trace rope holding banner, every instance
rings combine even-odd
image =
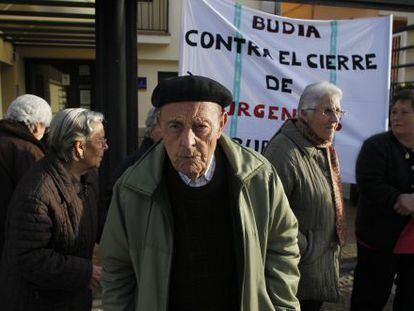
[[[337,48],[338,28],[338,23],[335,19],[335,21],[331,21],[331,28],[330,49],[330,55],[335,55],[334,62],[335,70],[331,70],[330,73],[330,81],[331,83],[336,85],[337,79],[337,65],[336,67],[337,59]],[[335,145],[335,135],[332,144]]]

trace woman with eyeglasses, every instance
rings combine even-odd
[[[413,282],[414,278],[414,129],[414,90],[406,89],[397,93],[393,98],[390,113],[390,131],[375,135],[367,139],[363,144],[359,154],[356,166],[356,176],[359,193],[359,198],[356,222],[356,231],[358,256],[356,268],[354,272],[354,283],[351,304],[351,311],[365,311],[382,310],[388,300],[394,283],[396,287],[393,307],[394,311],[410,311],[414,310]]]
[[[326,82],[319,82],[307,86],[301,95],[298,107],[298,118],[288,120],[269,142],[265,150],[264,154],[275,167],[282,182],[291,207],[299,223],[299,231],[298,240],[301,256],[299,267],[301,276],[297,295],[299,300],[302,311],[316,311],[321,309],[323,302],[336,302],[339,298],[339,256],[340,246],[344,244],[345,232],[342,195],[337,156],[332,145],[334,134],[338,127],[340,119],[344,113],[341,108],[342,91],[333,84]]]
[[[95,243],[100,237],[103,219],[98,207],[97,169],[100,165],[104,153],[108,148],[105,137],[102,114],[85,109],[74,108],[61,111],[52,120],[49,137],[50,152],[25,175],[18,185],[10,203],[6,227],[6,238],[0,273],[0,298],[2,311],[25,310],[60,311],[91,310],[92,302],[91,292],[99,285],[101,268],[93,264],[91,259]]]

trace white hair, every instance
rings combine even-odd
[[[20,96],[13,100],[8,109],[6,115],[6,119],[7,119],[24,123],[32,132],[35,128],[36,124],[41,123],[47,127],[49,126],[52,118],[52,113],[50,105],[43,99],[35,95],[29,94],[25,94]]]
[[[343,95],[342,91],[338,87],[333,84],[326,81],[323,81],[315,83],[306,86],[300,98],[298,108],[298,112],[311,108],[311,109],[315,108],[321,98],[326,95],[333,96],[339,96],[339,99],[342,99],[342,95]]]
[[[103,123],[104,117],[102,113],[97,112],[82,108],[69,108],[61,111],[53,118],[50,126],[49,141],[50,147],[57,153],[58,157],[67,162],[74,160],[78,160],[73,149],[73,145],[75,141],[86,141],[94,131],[96,123]]]

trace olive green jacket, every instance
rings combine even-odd
[[[173,250],[173,220],[166,187],[163,181],[164,146],[162,142],[152,148],[148,153],[125,172],[115,185],[114,192],[101,243],[103,266],[102,286],[103,290],[103,303],[105,311],[122,310],[153,311],[167,311],[168,307],[170,269]],[[219,141],[229,164],[234,173],[230,178],[234,196],[238,201],[239,220],[241,227],[240,237],[244,255],[240,288],[240,303],[242,311],[293,310],[300,310],[296,295],[299,276],[298,268],[299,250],[297,243],[297,221],[290,209],[281,184],[272,166],[259,154],[235,143],[223,135]]]
[[[301,277],[298,292],[298,300],[336,301],[339,297],[339,248],[335,224],[335,208],[333,198],[332,187],[330,183],[330,174],[318,161],[318,151],[297,129],[290,119],[270,141],[264,152],[265,157],[273,164],[282,182],[291,207],[299,223],[299,230],[298,241],[302,257],[299,266]]]

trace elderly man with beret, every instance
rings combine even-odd
[[[209,78],[198,76],[184,76],[160,82],[153,92],[152,104],[159,109],[157,120],[162,132],[163,140],[156,145],[122,175],[115,186],[101,245],[103,264],[103,303],[105,310],[170,311],[202,310],[218,311],[242,310],[246,311],[289,310],[300,310],[296,295],[299,278],[298,266],[299,252],[297,241],[297,221],[290,208],[279,179],[273,167],[261,155],[232,141],[222,132],[227,120],[227,114],[222,110],[232,102],[231,93],[219,83]]]

